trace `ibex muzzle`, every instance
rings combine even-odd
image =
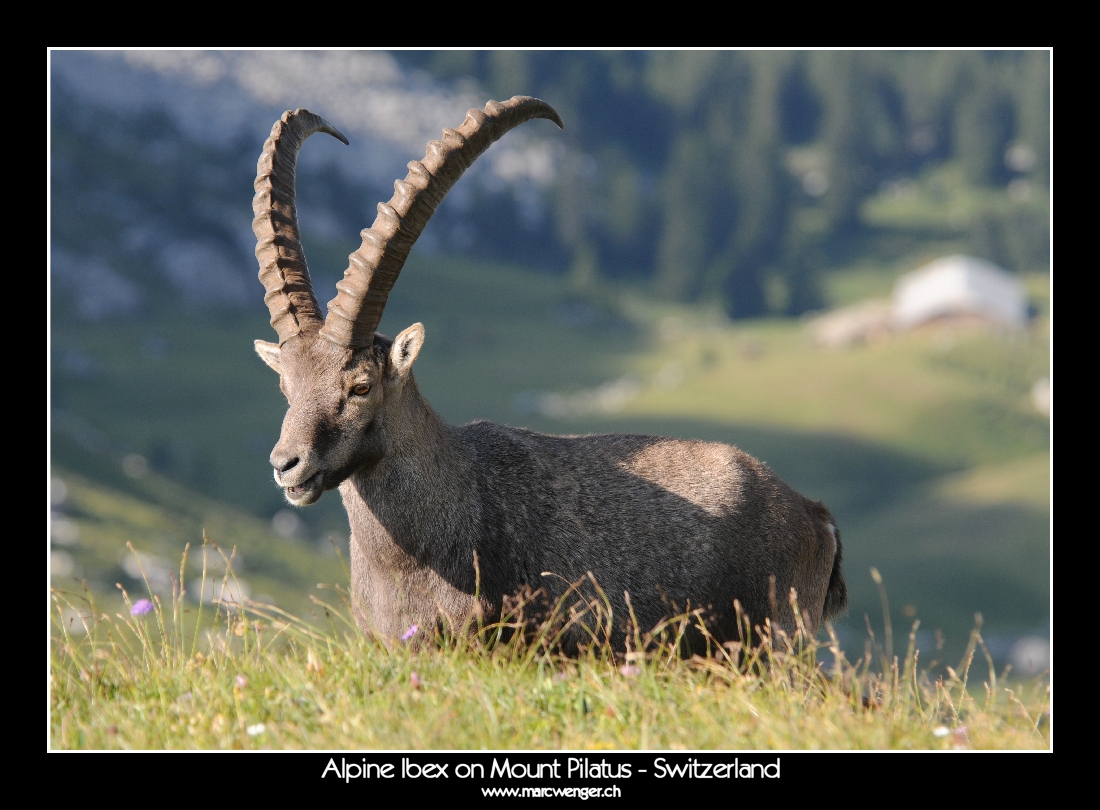
[[[532,117],[563,122],[548,103],[519,96],[469,113],[461,126],[429,144],[424,161],[414,161],[354,254],[324,319],[314,295],[297,225],[293,174],[302,140],[318,130],[348,141],[324,120],[304,110],[288,112],[275,124],[259,161],[254,208],[260,274],[279,344],[255,341],[258,354],[277,372],[289,406],[271,461],[276,481],[293,505],[311,505],[327,490],[339,487],[351,526],[352,597],[356,619],[363,631],[394,640],[411,625],[465,627],[470,616],[498,617],[505,601],[519,592],[542,589],[552,603],[586,577],[603,588],[614,624],[613,642],[623,646],[628,617],[646,631],[675,611],[703,607],[709,633],[720,641],[742,636],[734,602],[757,624],[769,617],[792,634],[798,622],[787,596],[794,591],[809,630],[846,607],[839,535],[825,506],[802,497],[756,459],[729,445],[631,435],[556,437],[479,421],[460,427],[447,425],[420,395],[411,370],[426,337],[422,324],[413,324],[392,340],[375,333],[387,298],[410,250],[437,206],[467,167],[499,137]]]

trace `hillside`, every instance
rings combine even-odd
[[[417,319],[426,324],[427,342],[416,367],[419,385],[435,408],[452,423],[484,418],[556,433],[630,431],[725,441],[755,454],[808,496],[825,500],[842,530],[853,607],[841,630],[852,644],[864,636],[864,612],[881,625],[879,596],[867,572],[872,565],[883,572],[898,628],[920,617],[925,647],[940,628],[952,647],[963,644],[976,610],[983,613],[990,645],[1002,656],[1021,634],[1045,635],[1049,612],[1049,427],[1028,399],[1031,382],[1048,372],[1047,320],[1041,316],[1024,335],[938,329],[901,335],[882,343],[832,352],[815,347],[804,322],[778,320],[731,323],[712,310],[658,303],[629,288],[608,288],[594,300],[575,300],[561,279],[512,268],[433,258],[412,260],[392,296],[382,328],[392,334]],[[337,581],[342,574],[335,558],[320,550],[330,533],[346,546],[347,523],[335,492],[300,513],[299,541],[282,539],[271,527],[287,517],[265,460],[278,435],[283,403],[273,374],[252,354],[251,340],[270,336],[262,315],[245,319],[178,313],[107,328],[54,320],[54,473],[70,479],[78,508],[72,515],[96,551],[79,558],[88,579],[112,587],[123,541],[170,559],[204,527],[223,546],[239,545],[260,587],[291,604],[318,581]],[[156,473],[135,479],[122,472],[122,461],[131,454],[139,454]],[[336,261],[344,246],[313,244],[311,254],[318,265]],[[1033,293],[1044,294],[1045,278],[1034,278]]]

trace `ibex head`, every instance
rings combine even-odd
[[[259,274],[279,344],[256,340],[257,354],[280,374],[280,386],[289,403],[279,442],[270,455],[275,477],[291,504],[310,505],[357,470],[384,458],[396,436],[415,428],[405,423],[402,401],[415,386],[410,371],[424,340],[424,328],[418,322],[391,340],[376,333],[388,295],[412,247],[441,201],[472,162],[507,131],[532,118],[548,118],[563,127],[560,116],[544,101],[527,97],[514,97],[505,103],[489,102],[483,111],[471,110],[458,130],[445,129],[443,139],[429,143],[424,160],[409,162],[406,180],[395,180],[395,193],[389,203],[380,203],[374,225],[361,233],[362,245],[353,254],[324,320],[314,292],[301,242],[295,207],[295,165],[302,141],[321,130],[347,143],[347,139],[325,120],[304,110],[285,113],[273,128],[258,163],[253,206]]]

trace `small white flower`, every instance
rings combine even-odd
[[[266,729],[264,723],[259,723],[257,724],[248,726],[246,730],[249,736],[256,736],[263,733]]]
[[[933,730],[934,736],[940,738],[948,736],[950,734],[950,730],[945,726],[942,725]]]

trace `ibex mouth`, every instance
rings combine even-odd
[[[317,472],[307,480],[298,485],[283,487],[287,499],[290,503],[300,506],[308,505],[317,501],[323,493],[322,481],[323,477],[321,472]]]

